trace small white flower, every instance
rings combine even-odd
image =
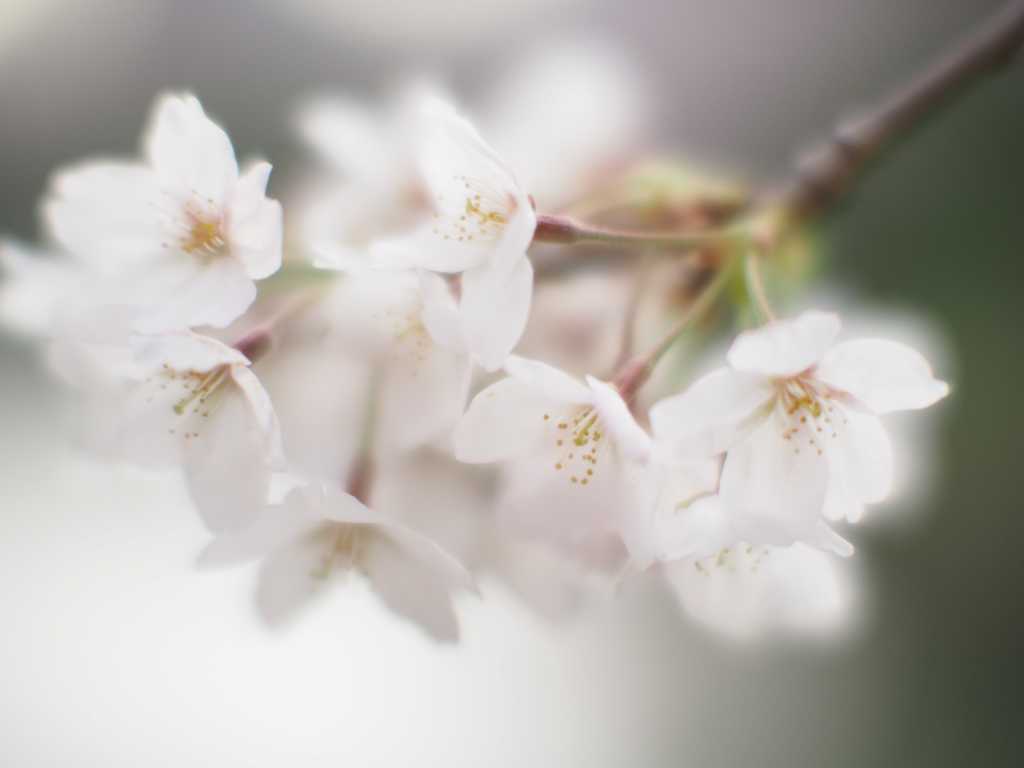
[[[145,144],[145,162],[89,161],[58,173],[44,211],[54,238],[79,259],[118,280],[124,292],[123,302],[146,307],[135,319],[135,330],[148,333],[205,325],[224,327],[241,315],[256,297],[255,281],[272,275],[281,265],[282,215],[279,203],[264,196],[271,165],[260,161],[240,175],[231,142],[225,132],[205,115],[197,99],[187,96],[165,96],[157,102]]]
[[[511,172],[471,126],[448,105],[433,99],[424,109],[421,129],[423,138],[418,156],[422,178],[432,209],[426,222],[410,237],[377,243],[372,252],[377,263],[398,267],[415,267],[439,272],[462,273],[460,313],[466,342],[476,361],[489,371],[498,369],[522,335],[529,311],[534,273],[526,254],[536,228],[536,217],[529,196],[520,188]]]
[[[459,590],[477,591],[471,574],[437,543],[381,511],[368,507],[351,495],[317,484],[292,490],[280,505],[268,506],[257,523],[244,531],[219,537],[204,552],[200,561],[205,565],[225,565],[259,559],[263,561],[257,598],[262,614],[272,624],[288,620],[311,599],[320,594],[330,580],[352,573],[362,574],[390,609],[414,622],[439,641],[455,641],[458,636],[458,625],[453,606],[453,594]]]
[[[796,543],[787,547],[755,546],[739,542],[707,556],[694,556],[663,566],[662,573],[684,610],[697,621],[736,639],[753,639],[772,635],[793,634],[825,636],[843,628],[851,617],[852,590],[840,570],[840,562],[828,553]]]
[[[738,336],[728,354],[729,367],[712,372],[678,396],[661,401],[650,412],[656,433],[671,437],[666,443],[678,457],[704,457],[726,453],[719,489],[724,512],[739,538],[760,544],[788,544],[796,540],[848,554],[853,549],[821,520],[858,520],[865,504],[883,500],[891,490],[892,452],[879,416],[895,410],[925,408],[948,394],[948,385],[935,379],[927,362],[916,351],[895,342],[867,339],[834,344],[841,324],[836,315],[809,311],[792,320],[779,321]]]
[[[77,340],[58,344],[54,357],[66,379],[84,390],[88,400],[85,440],[89,446],[107,456],[151,466],[183,466],[190,494],[206,524],[213,531],[237,529],[251,522],[267,501],[273,475],[285,468],[278,424],[270,399],[250,367],[250,361],[240,352],[217,341],[189,332],[173,332],[151,336],[133,335],[126,345]]]
[[[613,386],[588,376],[585,384],[544,363],[511,356],[505,366],[508,377],[482,390],[473,400],[456,429],[454,440],[455,457],[467,463],[518,462],[525,482],[509,484],[503,503],[503,515],[517,527],[580,551],[603,545],[609,537],[619,538],[623,525],[622,516],[632,510],[631,494],[635,476],[650,450],[650,439],[634,420],[625,402]]]

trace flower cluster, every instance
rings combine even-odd
[[[296,207],[293,246],[284,260],[282,206],[265,195],[271,165],[259,161],[240,171],[230,139],[191,95],[158,99],[140,160],[87,162],[57,173],[43,207],[51,241],[45,257],[9,242],[0,251],[6,279],[0,304],[7,324],[47,340],[48,361],[78,395],[83,441],[112,459],[180,468],[196,508],[214,538],[199,560],[204,567],[260,561],[259,605],[269,622],[287,618],[337,577],[359,573],[391,608],[442,641],[458,637],[455,598],[489,578],[502,582],[547,616],[561,618],[598,584],[641,575],[664,579],[694,616],[740,631],[751,614],[762,625],[836,610],[830,554],[849,555],[854,549],[833,526],[860,519],[865,505],[885,500],[892,485],[893,453],[880,417],[892,411],[926,408],[948,393],[921,355],[900,343],[875,339],[840,341],[837,315],[812,311],[741,332],[725,356],[728,364],[685,387],[657,382],[661,399],[642,409],[638,393],[659,358],[579,377],[535,358],[554,348],[578,352],[582,369],[592,364],[587,333],[570,318],[571,287],[555,285],[550,301],[535,291],[530,249],[538,239],[536,201],[499,154],[447,100],[422,87],[405,90],[385,114],[343,100],[313,104],[300,114],[301,133],[331,168],[328,181]],[[595,168],[620,148],[600,145],[590,160]],[[659,297],[666,306],[696,301],[681,291]],[[600,288],[606,308],[617,296],[611,283]],[[722,271],[731,255],[719,253],[708,263]],[[507,156],[530,157],[514,146]]]

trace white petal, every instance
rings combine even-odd
[[[624,400],[614,387],[591,376],[587,376],[586,381],[593,393],[593,402],[600,415],[601,422],[608,431],[616,447],[626,457],[632,460],[645,460],[651,451],[651,441],[649,436],[637,423]]]
[[[930,365],[918,352],[900,343],[878,339],[861,339],[842,343],[832,348],[817,367],[814,376],[834,388],[850,394],[866,407],[879,414],[900,410],[924,408],[946,396],[950,390],[947,384],[934,378]]]
[[[560,370],[543,362],[512,355],[505,362],[504,369],[509,375],[518,380],[540,396],[557,402],[585,404],[594,402],[594,392],[581,382]]]
[[[439,194],[446,196],[439,202],[457,216],[463,212],[464,200],[460,178],[466,177],[482,183],[498,192],[513,193],[519,189],[511,173],[469,122],[457,114],[451,106],[436,98],[423,103],[424,137],[420,152],[421,168],[425,181],[435,196]]]
[[[783,435],[789,423],[781,408],[776,407],[769,418],[764,419],[747,437],[729,449],[723,469],[720,493],[724,510],[743,539],[754,544],[787,544],[797,540],[805,540],[821,514],[824,504],[828,474],[828,460],[823,454],[795,440],[786,440]]]
[[[313,600],[323,595],[330,580],[325,570],[325,564],[331,540],[331,532],[327,523],[302,530],[300,536],[279,547],[262,562],[259,573],[256,600],[262,618],[271,626],[279,626],[292,620]]]
[[[280,269],[282,257],[282,210],[279,202],[266,198],[265,191],[271,168],[269,163],[261,162],[256,164],[241,176],[234,190],[228,214],[229,239],[231,256],[241,261],[252,279],[264,279]]]
[[[238,565],[265,557],[280,549],[288,546],[312,532],[319,523],[304,510],[299,499],[302,493],[293,493],[281,504],[267,507],[253,524],[241,530],[219,535],[201,552],[197,564],[203,568],[218,568]]]
[[[682,394],[661,400],[651,408],[650,417],[655,439],[678,458],[697,458],[713,456],[723,452],[745,433],[758,413],[775,394],[773,385],[763,377],[722,368],[707,375],[693,384]]]
[[[247,365],[248,361],[242,353],[212,338],[191,332],[177,332],[155,335],[134,335],[128,340],[133,356],[142,371],[157,372],[164,366],[176,371],[186,371],[207,372],[220,365]]]
[[[465,343],[457,304],[446,281],[438,275],[422,271],[419,275],[421,293],[423,298],[422,321],[434,341],[453,349],[464,349]]]
[[[825,514],[829,519],[847,519],[853,523],[859,518],[864,504],[883,500],[891,493],[893,478],[893,456],[889,438],[877,416],[848,409],[841,409],[841,413],[832,415],[837,437],[826,441],[830,470],[828,493]]]
[[[436,439],[449,437],[465,408],[471,380],[472,366],[467,355],[436,343],[425,334],[406,335],[397,341],[393,353],[385,362],[385,368],[378,392],[378,448],[385,453],[407,451]]]
[[[407,235],[374,240],[370,247],[370,258],[374,268],[387,269],[404,269],[419,268],[442,273],[458,273],[485,264],[493,252],[493,244],[481,241],[468,243],[441,236],[434,232],[432,224],[425,224]]]
[[[476,395],[457,426],[454,435],[454,449],[457,460],[469,463],[490,463],[528,454],[543,442],[546,427],[544,417],[551,402],[517,379],[510,377],[495,383]]]
[[[502,366],[522,335],[528,318],[532,295],[533,269],[528,259],[524,258],[506,275],[487,265],[464,272],[462,278],[462,296],[460,307],[467,344],[476,361],[486,370],[493,371]]]
[[[387,522],[383,524],[383,529],[389,537],[397,543],[407,556],[417,561],[426,568],[432,578],[439,580],[451,588],[458,588],[473,592],[477,591],[476,583],[471,573],[453,556],[432,539],[388,516]]]
[[[449,585],[417,560],[410,557],[407,551],[388,540],[375,541],[366,556],[366,568],[373,588],[390,609],[416,624],[436,640],[440,642],[455,642],[458,638],[459,630]]]
[[[550,445],[535,446],[531,453],[505,469],[503,489],[496,512],[504,536],[519,536],[553,545],[573,559],[601,568],[620,563],[626,552],[622,538],[629,530],[623,520],[624,512],[635,509],[640,500],[643,486],[637,482],[634,466],[625,464],[611,455],[602,456],[596,467],[576,462],[557,469],[557,463],[566,457],[556,452],[553,439]],[[573,476],[586,479],[586,485],[571,480]],[[584,475],[584,467],[592,469],[593,475]]]
[[[719,466],[717,461],[667,463],[653,460],[648,465],[642,479],[644,496],[634,509],[624,511],[622,535],[636,569],[642,570],[655,561],[670,561],[693,555],[707,555],[733,543],[726,516],[721,511],[717,496],[711,496],[717,489]]]
[[[125,264],[136,264],[163,255],[166,236],[163,218],[178,208],[165,197],[152,170],[140,164],[120,162],[86,162],[63,170],[56,175],[52,183],[50,196],[44,204],[44,216],[52,237],[70,251],[101,269],[117,271]]]
[[[381,514],[367,506],[350,494],[342,492],[332,486],[322,486],[319,490],[320,494],[313,505],[314,513],[322,519],[338,523],[379,525],[386,521]]]
[[[224,130],[206,116],[199,102],[193,95],[164,95],[155,104],[145,145],[147,156],[162,184],[183,198],[193,195],[216,206],[222,206],[238,178],[238,168],[231,142]]]
[[[741,333],[734,342],[728,354],[728,361],[734,369],[774,378],[791,376],[808,369],[821,360],[832,345],[840,330],[840,321],[838,315],[810,310],[793,319],[774,321],[758,329]]]
[[[849,613],[850,591],[840,577],[835,560],[828,554],[797,544],[787,547],[732,547],[724,555],[698,560],[686,560],[665,570],[668,581],[685,609],[691,616],[715,630],[737,638],[747,639],[781,633],[820,634],[840,629]]]
[[[154,303],[137,321],[136,330],[145,334],[198,326],[226,327],[244,313],[256,298],[257,289],[242,263],[231,258],[217,258],[206,264],[181,263],[167,264],[164,271],[154,270],[138,288],[139,296],[147,298]]]
[[[255,429],[265,442],[266,459],[271,470],[278,473],[286,471],[286,464],[279,422],[268,394],[257,377],[250,368],[235,364],[230,371],[232,378],[246,399],[255,423]]]
[[[208,404],[210,414],[184,443],[185,474],[189,492],[208,528],[214,532],[237,530],[255,522],[267,504],[275,459],[276,421],[265,413],[257,413],[249,392],[226,382]],[[248,369],[240,368],[232,373],[248,381],[248,389],[259,386]]]
[[[493,267],[506,273],[514,270],[525,257],[535,233],[537,220],[536,215],[528,198],[522,197],[515,200],[514,211],[505,227],[502,236],[495,246],[493,251],[489,258],[489,262]]]

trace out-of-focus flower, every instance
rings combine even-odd
[[[660,433],[671,436],[669,447],[678,457],[726,454],[719,490],[725,514],[738,539],[761,544],[788,544],[796,540],[848,554],[853,549],[821,519],[857,521],[865,503],[878,502],[888,495],[893,474],[890,444],[878,416],[892,411],[927,407],[947,394],[949,386],[933,377],[929,364],[915,351],[895,342],[867,339],[834,344],[841,325],[837,315],[808,311],[792,320],[778,321],[738,336],[728,354],[729,368],[717,370],[698,381],[683,394],[660,402],[651,411],[652,422]]]
[[[353,496],[320,484],[293,489],[280,504],[267,507],[258,522],[244,531],[219,537],[204,552],[200,561],[207,565],[226,565],[262,558],[257,598],[262,614],[271,623],[279,623],[289,618],[324,588],[330,579],[353,571],[366,577],[373,589],[393,611],[416,623],[437,640],[451,642],[458,638],[458,625],[453,606],[453,594],[460,590],[476,591],[474,579],[458,561],[432,540],[384,512],[365,505]]]
[[[101,454],[149,466],[183,466],[191,495],[205,523],[213,531],[237,529],[251,522],[267,500],[274,474],[286,469],[278,423],[267,393],[249,367],[251,361],[239,351],[210,338],[186,331],[146,336],[134,335],[123,345],[99,337],[65,340],[56,345],[55,358],[62,373],[72,384],[85,390],[88,411],[86,443]]]
[[[0,324],[18,333],[35,338],[44,338],[50,335],[55,313],[64,301],[77,290],[82,290],[87,279],[86,271],[68,259],[55,257],[26,248],[12,241],[1,241],[0,246],[0,272],[3,278],[0,282]]]
[[[442,277],[428,273],[357,271],[341,275],[330,293],[283,332],[280,342],[257,366],[258,374],[272,396],[282,424],[289,461],[302,475],[331,481],[343,475],[359,453],[366,429],[372,429],[375,455],[388,457],[449,436],[462,412],[468,395],[472,367],[462,339],[455,301]]]
[[[51,195],[44,208],[53,237],[79,260],[119,281],[126,301],[143,308],[134,318],[135,330],[148,333],[206,325],[223,328],[242,314],[256,297],[255,281],[275,273],[281,262],[282,213],[279,203],[264,196],[271,166],[261,161],[240,174],[231,143],[224,131],[207,117],[194,96],[165,96],[157,102],[145,144],[146,162],[89,161],[60,172],[54,180]]]
[[[580,200],[604,174],[640,150],[651,113],[651,99],[643,77],[618,48],[596,38],[558,40],[537,46],[489,89],[479,112],[487,136],[513,168],[542,211],[549,212]]]
[[[828,553],[797,543],[786,547],[756,546],[737,543],[708,556],[694,556],[663,566],[662,573],[680,603],[689,615],[712,629],[738,639],[754,639],[776,634],[828,635],[846,626],[851,617],[851,589],[839,569],[849,561],[838,561]]]
[[[467,463],[489,463],[522,460],[519,470],[525,473],[523,482],[512,483],[502,505],[509,523],[580,552],[618,536],[622,524],[621,515],[631,510],[630,495],[635,476],[650,450],[649,437],[636,423],[615,387],[588,376],[585,384],[546,364],[512,356],[505,365],[508,376],[483,390],[473,400],[456,429],[454,440],[455,457]]]
[[[384,108],[377,108],[340,96],[315,100],[304,106],[296,118],[297,128],[305,140],[327,164],[329,180],[312,191],[312,199],[300,217],[301,227],[300,237],[312,250],[316,264],[324,268],[346,270],[364,268],[370,263],[367,248],[376,239],[403,234],[415,226],[426,211],[427,204],[416,165],[415,146],[417,123],[424,100],[435,98],[433,89],[420,83],[402,89]]]

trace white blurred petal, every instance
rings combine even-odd
[[[543,362],[512,355],[505,362],[504,368],[509,375],[521,382],[540,396],[557,402],[585,404],[594,402],[594,392],[581,382],[562,371]]]
[[[710,373],[694,383],[682,394],[663,399],[654,405],[650,412],[651,423],[656,439],[679,458],[695,458],[713,456],[725,451],[751,427],[751,421],[776,393],[770,382],[761,376],[742,373],[724,368]]]
[[[280,203],[264,196],[271,168],[269,163],[261,162],[255,164],[240,177],[231,201],[229,222],[230,256],[242,262],[249,277],[255,280],[266,278],[278,270],[282,259],[282,211]]]
[[[832,348],[816,368],[815,376],[834,388],[852,395],[861,403],[878,415],[894,411],[925,408],[947,395],[950,389],[947,384],[934,378],[930,365],[917,351],[900,343],[878,339],[862,339],[841,343]]]
[[[480,267],[466,271],[462,276],[462,295],[460,306],[466,342],[475,360],[486,370],[493,371],[502,366],[522,335],[529,315],[533,283],[533,269],[528,259],[522,258],[510,272],[504,273],[490,266]]]
[[[651,441],[649,436],[637,423],[617,389],[607,383],[588,375],[586,380],[593,394],[593,402],[600,416],[600,421],[606,428],[617,449],[629,460],[642,460],[647,458],[651,449]]]
[[[699,560],[686,560],[665,569],[666,578],[683,607],[693,618],[714,630],[739,639],[753,639],[782,634],[803,634],[822,635],[841,629],[849,617],[852,597],[849,586],[840,575],[837,562],[830,555],[799,544],[786,547],[751,547],[745,544],[730,548],[726,553]]]
[[[141,314],[136,323],[136,329],[143,333],[154,333],[187,327],[206,326],[221,328],[228,326],[248,309],[257,296],[257,289],[242,263],[231,258],[217,258],[204,263],[179,262],[166,264],[162,269],[155,267],[138,288],[141,297],[153,297],[156,303]]]
[[[769,417],[760,422],[747,436],[728,451],[722,473],[720,494],[724,510],[745,540],[759,544],[786,544],[808,537],[823,508],[828,476],[828,459],[814,450],[783,438],[788,423],[781,408],[776,406]]]
[[[194,195],[213,205],[223,205],[238,176],[238,167],[230,140],[222,128],[209,119],[197,99],[189,94],[178,95],[168,94],[159,99],[153,109],[150,126],[145,143],[146,155],[161,183],[182,197]]]
[[[510,377],[489,386],[475,396],[456,428],[454,435],[454,450],[457,460],[469,463],[490,463],[521,456],[529,452],[543,440],[546,430],[544,416],[551,402],[521,381]]]
[[[168,202],[153,171],[138,163],[104,161],[87,161],[62,170],[54,176],[49,196],[43,206],[44,217],[53,238],[71,252],[99,269],[116,272],[126,264],[136,264],[163,256],[165,238],[163,217],[166,213]]]
[[[834,342],[840,330],[840,320],[836,314],[814,311],[808,311],[792,319],[774,321],[758,329],[744,332],[737,337],[728,353],[729,364],[736,370],[774,378],[792,376],[809,368],[820,361]]]

